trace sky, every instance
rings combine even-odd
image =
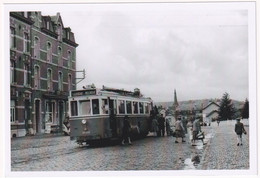
[[[221,98],[226,91],[232,99],[243,101],[249,97],[249,63],[248,40],[248,10],[242,6],[237,6],[219,3],[215,4],[211,3],[144,3],[116,4],[92,4],[61,6],[55,8],[42,10],[42,15],[54,15],[59,11],[65,27],[70,27],[75,36],[76,41],[79,45],[77,49],[77,70],[86,69],[86,78],[77,85],[78,89],[85,85],[94,83],[97,88],[104,86],[134,91],[134,88],[139,88],[144,95],[152,98],[155,102],[174,101],[174,89],[176,89],[178,101],[200,99]]]

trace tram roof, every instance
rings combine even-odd
[[[119,89],[107,88],[103,87],[102,89],[98,88],[89,88],[78,90],[72,90],[70,93],[70,97],[81,96],[89,96],[94,95],[99,96],[103,95],[104,96],[121,96],[126,98],[130,98],[145,99],[151,100],[151,98],[149,97],[145,97],[139,93],[140,94],[134,93],[136,92],[128,91],[123,89]]]

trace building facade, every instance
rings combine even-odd
[[[64,28],[61,17],[59,13],[54,16],[44,16],[39,12],[10,12],[10,66],[11,104],[10,109],[11,115],[11,137],[17,137],[24,136],[27,134],[50,133],[52,129],[56,127],[57,131],[61,131],[63,122],[66,116],[68,106],[67,99],[70,90],[76,89],[76,48],[78,45],[75,41],[74,35],[70,28]]]
[[[219,107],[220,107],[218,103],[213,101],[212,101],[204,108],[203,108],[202,112],[203,118],[203,122],[210,125],[212,121],[217,120],[219,114],[218,113]]]

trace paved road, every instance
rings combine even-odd
[[[148,137],[144,139],[133,141],[133,145],[127,145],[123,146],[115,144],[105,146],[93,147],[79,147],[74,141],[70,141],[69,136],[54,136],[50,135],[41,137],[39,136],[19,138],[15,138],[11,140],[11,171],[85,171],[89,170],[93,171],[110,170],[175,170],[208,169],[249,169],[249,158],[248,135],[245,137],[243,147],[236,147],[236,137],[233,131],[233,123],[222,122],[219,128],[213,124],[209,127],[202,127],[206,134],[206,145],[202,145],[199,141],[196,147],[188,143],[174,143],[175,138],[171,137]],[[197,154],[201,161],[198,165],[194,165],[191,159]],[[238,155],[243,155],[240,162]]]
[[[237,138],[234,129],[235,121],[231,121],[221,122],[218,127],[216,123],[212,124],[213,129],[212,130],[213,134],[213,138],[209,142],[205,151],[204,155],[204,159],[202,164],[201,169],[211,169],[209,170],[215,169],[219,170],[226,169],[230,170],[237,169],[242,170],[249,169],[249,129],[248,120],[243,120],[244,125],[246,130],[248,134],[242,136],[243,146],[237,146]]]

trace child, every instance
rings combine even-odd
[[[237,143],[238,141],[237,146],[242,145],[240,146],[244,145],[242,143],[242,133],[246,134],[246,131],[245,131],[243,123],[240,122],[240,118],[236,119],[237,121],[237,123],[235,125],[235,131],[237,135]]]

